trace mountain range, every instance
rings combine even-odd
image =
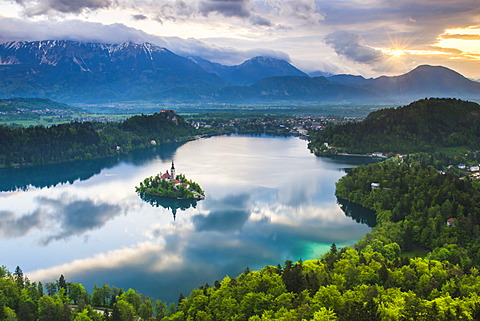
[[[284,76],[306,76],[308,75],[284,60],[267,57],[258,56],[246,61],[239,65],[231,66],[227,66],[216,63],[214,63],[200,57],[190,57],[190,59],[199,65],[206,71],[217,75],[226,81],[233,85],[252,85],[262,79],[267,77]]]
[[[285,60],[268,57],[256,57],[234,66],[227,66],[198,57],[182,57],[164,48],[148,43],[132,43],[110,44],[50,40],[52,41],[12,42],[0,44],[0,97],[42,97],[70,103],[86,103],[140,101],[195,102],[235,102],[314,101],[318,102],[349,101],[385,102],[393,99],[413,100],[426,97],[454,97],[468,99],[480,99],[480,83],[468,79],[448,68],[437,66],[420,66],[406,74],[393,77],[384,76],[373,79],[367,79],[361,76],[341,75],[311,77]]]

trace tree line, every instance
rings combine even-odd
[[[447,99],[431,98],[414,102],[404,107],[383,109],[370,113],[363,121],[335,126],[327,126],[324,130],[316,132],[312,137],[309,148],[317,154],[334,154],[338,152],[359,153],[386,152],[401,153],[428,152],[434,152],[441,148],[465,146],[470,149],[476,149],[480,142],[480,106],[476,103],[454,99]]]
[[[0,167],[39,165],[105,157],[128,152],[134,149],[145,148],[157,144],[190,139],[195,135],[195,129],[186,122],[182,117],[168,111],[151,115],[144,115],[134,116],[120,123],[108,123],[74,122],[47,127],[39,126],[24,128],[11,128],[0,125]]]
[[[81,283],[68,282],[62,274],[57,281],[44,283],[31,282],[18,266],[12,274],[4,265],[0,269],[0,320],[11,321],[113,321],[154,320],[161,320],[165,317],[176,312],[176,306],[172,304],[168,306],[159,300],[155,301],[138,293],[132,289],[124,290],[104,284],[100,287],[95,285],[92,294],[88,293]]]
[[[319,259],[293,263],[287,260],[283,266],[267,266],[258,271],[246,271],[235,278],[226,277],[212,286],[206,285],[192,291],[189,296],[179,303],[177,312],[164,320],[359,320],[478,320],[480,316],[480,277],[476,268],[464,269],[450,262],[419,258],[410,259],[399,255],[401,249],[394,243],[384,244],[379,241],[371,244],[361,250],[347,247],[339,250],[333,244],[330,251]]]
[[[250,271],[247,267],[243,273],[234,278],[227,276],[221,281],[215,281],[213,285],[206,284],[194,290],[186,297],[180,295],[178,303],[168,305],[158,300],[154,302],[130,289],[126,291],[105,285],[95,288],[90,296],[81,285],[68,282],[63,277],[44,286],[40,283],[32,283],[17,273],[10,274],[3,269],[0,281],[0,320],[64,320],[85,321],[118,320],[122,321],[145,320],[306,320],[464,320],[480,320],[480,273],[476,267],[466,268],[448,261],[429,258],[410,258],[400,255],[400,247],[395,243],[384,243],[378,239],[361,249],[346,247],[338,250],[334,243],[329,251],[319,259],[294,262],[287,260],[284,265],[266,266],[258,271]]]

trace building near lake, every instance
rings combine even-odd
[[[176,172],[174,164],[174,162],[172,159],[172,164],[170,170],[170,174],[168,170],[159,178],[163,179],[170,180],[172,181],[176,179]]]

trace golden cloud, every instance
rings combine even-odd
[[[480,35],[476,34],[445,34],[440,36],[442,37],[441,38],[445,39],[449,39],[466,40],[480,40]]]

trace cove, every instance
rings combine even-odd
[[[80,282],[90,291],[93,285],[107,284],[125,289],[132,288],[143,294],[166,301],[176,301],[180,293],[188,294],[193,288],[222,279],[226,274],[234,278],[246,268],[259,269],[266,265],[283,264],[285,260],[312,259],[321,255],[335,242],[339,247],[352,244],[369,232],[374,222],[353,205],[338,202],[335,196],[335,183],[348,169],[372,160],[363,158],[354,160],[319,158],[308,152],[307,142],[294,137],[242,136],[220,136],[133,152],[128,155],[107,159],[38,167],[0,170],[0,230],[1,262],[12,272],[18,264],[32,281],[51,282],[65,274],[67,281]],[[139,198],[134,189],[143,178],[168,170],[173,159],[177,170],[201,185],[207,196],[204,200],[188,204]]]

